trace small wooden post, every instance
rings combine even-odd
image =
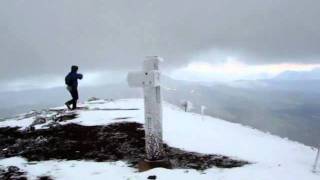
[[[202,121],[204,119],[205,109],[207,109],[206,106],[202,105],[201,108],[201,115]]]
[[[316,157],[313,168],[313,172],[317,172],[317,168],[320,154],[320,147],[318,147],[318,149]]]

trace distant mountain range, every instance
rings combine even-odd
[[[193,111],[200,112],[200,107],[204,104],[207,108],[205,113],[211,116],[254,127],[263,131],[268,131],[283,137],[302,142],[308,145],[318,146],[320,134],[320,70],[314,70],[311,72],[302,72],[282,73],[290,75],[280,75],[276,78],[267,80],[261,80],[239,81],[228,84],[214,82],[210,83],[205,83],[182,81],[175,80],[167,77],[163,79],[163,92],[164,100],[170,103],[180,106],[183,101],[187,100],[192,102],[194,106]],[[55,106],[62,106],[64,102],[70,98],[68,93],[64,87],[58,88],[22,91],[18,92],[0,92],[0,118],[2,118],[29,111],[33,109],[38,110]],[[143,97],[141,88],[129,88],[126,82],[122,82],[117,84],[112,84],[96,87],[80,87],[80,98],[82,101],[93,96],[110,99],[132,98]],[[314,75],[294,75],[292,74],[312,74]],[[318,71],[318,76],[315,75]]]
[[[274,79],[279,80],[311,80],[320,79],[320,68],[316,68],[316,69],[309,71],[286,71],[280,74],[275,77],[274,78]]]

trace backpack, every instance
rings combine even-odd
[[[69,73],[65,78],[65,84],[69,86],[72,86],[73,82],[72,83],[72,79]]]

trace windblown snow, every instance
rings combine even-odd
[[[20,157],[9,158],[0,160],[0,167],[15,166],[26,172],[29,179],[35,179],[40,176],[50,176],[56,179],[66,180],[75,179],[113,179],[111,180],[123,179],[127,180],[144,179],[151,175],[156,175],[158,179],[168,180],[172,179],[199,180],[205,179],[242,180],[254,179],[265,180],[272,180],[276,179],[287,180],[320,180],[320,172],[312,173],[312,167],[316,154],[316,149],[311,147],[266,133],[257,130],[240,124],[232,123],[219,119],[207,116],[203,118],[198,114],[186,112],[175,106],[165,103],[164,107],[163,130],[164,140],[168,145],[190,151],[209,154],[219,154],[251,162],[251,164],[242,167],[229,169],[213,168],[203,171],[180,169],[171,170],[160,168],[154,169],[146,172],[140,173],[135,169],[130,167],[124,162],[64,161],[59,161],[55,160],[36,162],[29,162],[25,159]],[[143,99],[124,99],[115,101],[98,100],[84,103],[83,106],[88,107],[88,110],[78,110],[79,116],[75,119],[63,123],[74,123],[86,126],[103,125],[124,121],[144,123]],[[29,126],[34,120],[32,117],[28,118],[21,118],[17,117],[6,121],[0,122],[0,127],[4,127],[8,126],[13,127],[18,126],[23,129]],[[42,128],[42,125],[37,125],[36,128]],[[109,109],[107,112],[100,109]],[[128,109],[140,109],[134,111]]]

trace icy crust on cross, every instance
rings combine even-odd
[[[139,87],[143,88],[144,94],[145,119],[146,145],[146,158],[153,161],[157,160],[161,160],[164,158],[162,130],[162,106],[161,83],[161,76],[159,64],[163,60],[159,57],[155,56],[148,56],[144,62],[142,71],[134,72],[129,73],[127,78],[129,86],[134,87]]]

